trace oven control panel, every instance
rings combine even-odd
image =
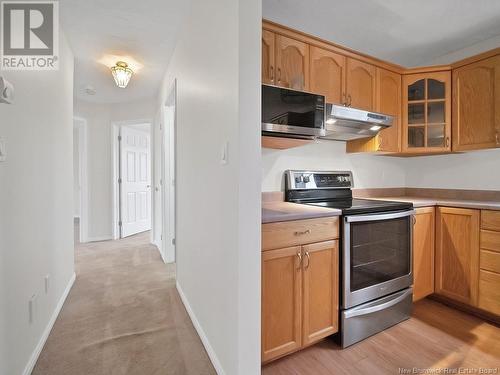
[[[322,171],[307,171],[289,170],[285,172],[287,183],[287,190],[314,189],[347,189],[353,187],[353,183],[352,172],[348,171],[336,171],[332,172]]]

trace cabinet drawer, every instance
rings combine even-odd
[[[480,247],[484,249],[492,250],[500,252],[500,232],[496,232],[487,230],[481,230],[480,239]]]
[[[500,315],[500,274],[495,273],[487,271],[482,270],[480,271],[479,286],[479,302],[478,307],[485,310],[495,314]]]
[[[500,253],[498,252],[482,249],[481,248],[480,257],[480,267],[481,269],[490,271],[495,272],[500,274]]]
[[[262,250],[268,250],[312,243],[339,238],[339,217],[331,217],[329,218],[322,218],[283,222],[269,223],[262,225]]]
[[[500,231],[500,211],[482,210],[481,213],[481,229],[484,229],[496,231]]]

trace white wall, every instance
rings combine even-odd
[[[406,178],[408,187],[442,188],[457,189],[490,190],[500,190],[500,149],[476,151],[459,154],[432,156],[409,158],[406,162]]]
[[[6,322],[5,333],[1,336],[8,344],[0,357],[0,373],[16,375],[23,373],[74,273],[73,219],[73,57],[62,31],[60,37],[60,69],[56,71],[0,71],[15,86],[16,96],[13,105],[0,104],[0,135],[6,139],[8,150],[7,161],[0,163],[0,248],[3,265],[0,283],[5,286],[6,299],[2,299],[2,314]],[[28,301],[33,294],[38,295],[35,307],[35,320],[31,325],[28,320]],[[50,287],[47,295],[44,289],[44,277],[50,273]]]
[[[135,120],[154,120],[155,97],[135,102],[118,104],[98,104],[77,100],[75,106],[75,115],[87,120],[87,163],[88,207],[88,240],[95,240],[112,239],[112,195],[111,134],[112,122]]]
[[[177,258],[177,279],[180,292],[212,360],[220,374],[237,375],[260,373],[260,175],[260,103],[260,37],[261,17],[260,2],[248,0],[194,0],[166,75],[158,103],[163,106],[172,83],[177,78]],[[221,149],[228,142],[229,164],[221,164]]]
[[[262,149],[262,191],[277,191],[284,190],[283,172],[288,169],[335,170],[353,170],[355,188],[400,187],[404,187],[406,182],[405,159],[392,157],[361,154],[346,154],[345,149],[345,142],[322,140],[308,145],[284,150]]]

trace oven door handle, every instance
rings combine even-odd
[[[406,217],[411,216],[416,214],[416,210],[406,210],[406,211],[383,214],[361,215],[345,216],[345,221],[349,223],[352,222],[366,222],[373,221],[388,220]]]
[[[408,295],[413,293],[411,288],[410,288],[397,297],[389,301],[377,305],[364,308],[360,309],[354,309],[354,311],[346,311],[345,313],[347,318],[353,317],[370,314],[393,306],[399,303],[405,299]]]

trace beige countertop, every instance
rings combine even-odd
[[[279,201],[262,201],[262,224],[267,223],[287,221],[307,219],[336,216],[340,216],[342,214],[341,210],[310,206],[302,204],[298,204]]]
[[[411,202],[417,208],[422,207],[437,206],[441,206],[463,208],[479,209],[492,210],[500,210],[500,202],[496,201],[487,201],[465,200],[451,199],[433,198],[402,196],[396,197],[370,197],[366,199],[386,200],[391,201]]]

